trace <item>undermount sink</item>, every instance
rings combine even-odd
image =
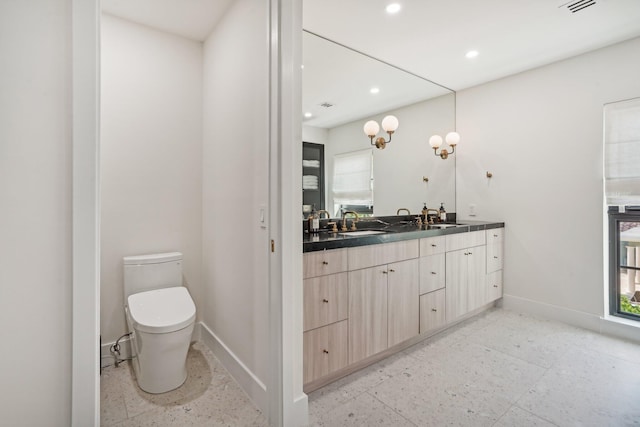
[[[385,231],[375,230],[360,230],[358,231],[341,232],[337,234],[348,236],[354,236],[352,237],[363,236],[381,234],[385,234]]]

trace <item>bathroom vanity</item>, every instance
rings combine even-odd
[[[503,240],[504,222],[467,222],[439,227],[406,223],[369,231],[305,235],[303,244],[304,292],[304,390],[309,392],[350,373],[404,349],[492,306],[502,295]]]

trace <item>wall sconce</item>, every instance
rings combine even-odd
[[[398,127],[399,123],[397,117],[390,115],[385,117],[382,121],[382,126],[383,130],[389,134],[389,140],[385,141],[384,137],[378,137],[374,143],[374,139],[379,131],[380,127],[377,122],[372,120],[365,123],[363,130],[365,134],[370,138],[371,145],[375,145],[377,149],[384,149],[386,145],[391,142],[391,137],[392,135]]]
[[[446,142],[451,148],[450,152],[446,149],[442,148],[438,154],[438,149],[442,144],[443,140],[442,137],[438,135],[434,135],[429,138],[429,143],[434,150],[434,154],[441,157],[443,160],[448,158],[449,155],[455,153],[455,146],[459,143],[460,139],[460,135],[456,132],[449,132],[445,138]]]

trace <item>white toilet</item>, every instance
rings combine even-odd
[[[186,358],[195,322],[196,308],[188,291],[182,284],[182,254],[177,252],[169,253],[124,257],[124,285],[125,311],[129,330],[131,334],[132,360],[139,387],[149,393],[162,393],[175,389],[184,383],[187,377]]]

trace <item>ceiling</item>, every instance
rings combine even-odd
[[[640,36],[640,0],[484,0],[303,0],[303,25],[304,29],[456,91],[527,70]],[[234,0],[102,0],[104,12],[196,40],[204,40]],[[348,74],[352,63],[335,52],[327,56],[319,75]],[[327,88],[313,94],[315,104],[331,100],[331,89],[336,98],[350,86]],[[400,11],[393,15],[386,13],[385,7],[393,1],[401,5]],[[464,56],[470,50],[478,50],[478,56],[469,60]],[[305,64],[304,79],[311,79],[311,71]],[[374,73],[372,69],[362,74],[363,78]],[[302,97],[309,96],[309,88]]]

